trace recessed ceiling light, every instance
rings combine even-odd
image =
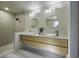
[[[10,10],[6,7],[3,9],[8,10]]]

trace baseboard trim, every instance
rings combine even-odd
[[[14,51],[14,44],[12,43],[1,47],[0,48],[0,57],[1,57],[13,51]]]

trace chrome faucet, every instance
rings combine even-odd
[[[43,32],[44,28],[39,28],[39,34],[41,34]]]
[[[55,31],[57,37],[58,35],[59,37],[59,31]]]

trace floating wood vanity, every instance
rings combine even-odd
[[[38,48],[49,51],[55,53],[60,54],[58,55],[66,56],[68,52],[68,40],[64,38],[48,37],[38,36],[28,35],[20,35],[20,38],[21,42],[25,44],[33,47]]]

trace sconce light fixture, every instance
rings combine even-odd
[[[40,10],[32,10],[30,14],[29,12],[29,16],[34,17],[36,14],[40,12]]]
[[[16,20],[17,21],[20,19],[17,17]]]
[[[50,8],[50,9],[43,11],[46,13],[54,12],[55,10],[55,8]]]
[[[22,22],[22,18],[21,20],[20,17],[16,17],[16,21],[21,22]]]

